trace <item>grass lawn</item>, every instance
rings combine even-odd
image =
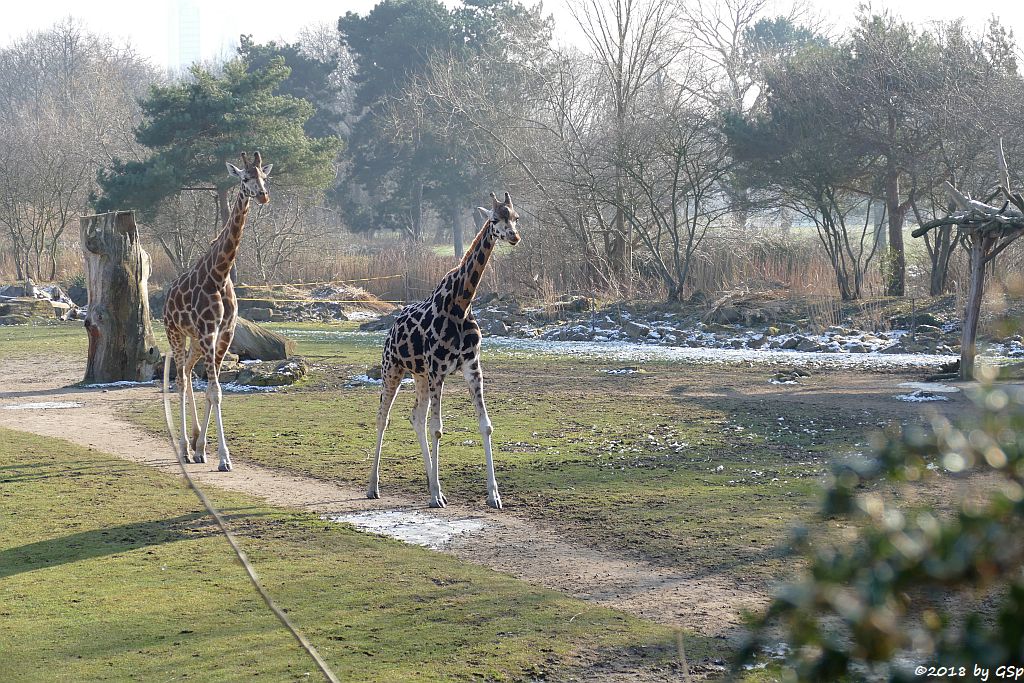
[[[2,679],[13,681],[172,680],[224,681],[253,680],[317,680],[313,666],[260,602],[224,541],[202,515],[197,501],[176,478],[57,440],[0,429],[0,505],[4,516],[0,531],[0,650],[4,655]],[[669,629],[522,583],[434,552],[359,533],[306,514],[268,507],[244,496],[211,490],[215,502],[225,511],[270,592],[318,648],[343,681],[524,680],[581,668],[582,662],[616,658],[643,650],[648,665],[668,659],[673,638]],[[694,658],[711,651],[702,640],[686,644]]]
[[[634,552],[659,563],[729,572],[745,578],[773,579],[789,571],[775,551],[790,524],[806,515],[816,502],[827,463],[834,454],[846,452],[875,424],[838,400],[828,405],[749,398],[744,389],[767,385],[767,368],[709,367],[648,363],[644,374],[607,375],[608,362],[570,357],[526,357],[495,353],[485,358],[485,391],[494,428],[496,469],[503,500],[510,512],[557,524],[560,529],[598,548]],[[228,396],[223,413],[235,456],[295,473],[365,485],[374,441],[378,388],[345,386],[346,380],[378,362],[380,337],[365,335],[318,336],[321,325],[280,324],[278,329],[300,331],[299,353],[308,359],[314,372],[302,384],[277,394]],[[483,506],[485,495],[483,455],[474,412],[461,377],[452,377],[445,395],[441,467],[442,484],[450,500]],[[418,444],[408,421],[413,392],[403,389],[392,412],[381,476],[382,496],[397,490],[427,497]],[[162,414],[157,404],[126,407],[128,417],[154,430],[162,430]],[[715,394],[723,385],[737,388],[731,395]]]

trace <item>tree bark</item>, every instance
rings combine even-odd
[[[89,383],[103,383],[119,381],[148,381],[152,379],[160,354],[152,331],[148,298],[148,279],[151,269],[150,256],[142,249],[133,210],[80,217],[80,229],[88,291],[88,310],[85,325],[88,336],[88,357],[84,382]]]
[[[464,253],[462,212],[457,205],[453,205],[451,209],[451,215],[454,253],[456,258],[461,258]]]
[[[886,198],[886,212],[888,219],[888,252],[887,264],[889,271],[886,286],[886,295],[891,296],[903,296],[905,292],[905,250],[903,236],[903,226],[905,218],[906,208],[900,203],[899,173],[893,169],[887,174],[885,190]]]
[[[416,182],[413,187],[412,206],[412,221],[413,237],[414,241],[418,242],[422,240],[422,223],[423,213],[422,209],[423,193],[423,183]]]
[[[961,343],[960,378],[966,380],[974,379],[975,372],[976,338],[983,292],[984,274],[984,255],[983,238],[975,236],[969,249],[970,265],[969,287],[963,324]]]

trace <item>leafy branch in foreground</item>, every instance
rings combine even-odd
[[[1024,459],[1024,388],[983,385],[972,398],[978,413],[957,425],[937,417],[928,430],[907,430],[880,443],[874,458],[837,467],[820,510],[822,518],[838,520],[855,536],[851,542],[835,542],[801,530],[794,538],[793,551],[807,560],[806,578],[783,589],[754,627],[752,637],[738,657],[736,666],[749,662],[764,645],[782,636],[790,646],[784,668],[789,680],[822,681],[862,677],[895,681],[922,680],[911,672],[915,665],[994,668],[1024,663]],[[913,483],[935,476],[940,468],[966,484],[948,511],[940,511],[933,505],[914,505]],[[882,495],[881,482],[895,483],[895,496]],[[981,485],[967,495],[967,484]]]

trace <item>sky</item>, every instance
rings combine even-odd
[[[190,4],[197,8],[200,20],[200,55],[203,60],[215,59],[233,50],[240,34],[252,34],[257,43],[277,39],[293,40],[304,26],[322,22],[335,23],[340,15],[347,11],[367,13],[377,0],[348,0],[329,2],[310,0],[244,0],[240,2],[214,2],[210,0],[110,0],[102,2],[55,0],[32,0],[28,2],[7,3],[0,35],[0,44],[5,45],[27,33],[43,29],[68,16],[81,20],[91,31],[108,34],[120,41],[130,41],[137,51],[161,67],[171,66],[177,55],[175,27],[180,3]],[[960,0],[890,0],[872,3],[874,8],[886,8],[916,23],[955,18],[964,14],[966,5]],[[969,6],[969,24],[979,28],[992,13],[998,15],[1010,26],[1024,31],[1024,3],[1004,0],[973,0]],[[841,26],[850,24],[860,0],[808,0],[816,12]],[[582,43],[582,37],[567,8],[567,4],[576,0],[546,0],[545,10],[554,14],[559,34],[565,41]]]

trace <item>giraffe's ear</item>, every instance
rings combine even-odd
[[[268,176],[271,172],[273,166],[272,162],[271,164],[267,164],[262,166],[262,170],[264,174]]]
[[[226,166],[228,171],[230,175],[238,178],[243,180],[243,171],[229,162],[226,162]]]
[[[477,211],[479,211],[482,217],[486,220],[495,220],[496,216],[494,212],[490,209],[483,207],[477,207]]]

